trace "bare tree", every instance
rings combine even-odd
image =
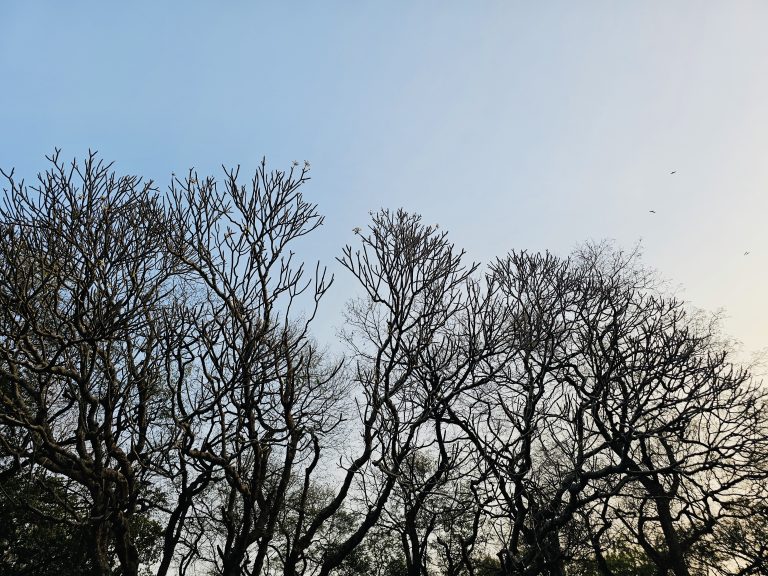
[[[588,246],[568,259],[515,253],[491,267],[502,297],[496,305],[507,309],[511,355],[495,358],[504,364],[487,385],[469,392],[449,408],[453,424],[462,429],[488,466],[495,503],[487,509],[496,518],[502,563],[507,573],[562,574],[574,551],[592,547],[600,565],[601,540],[613,521],[621,521],[659,569],[687,575],[693,549],[728,513],[730,500],[740,497],[744,488],[764,473],[766,435],[762,387],[745,371],[728,362],[728,349],[717,340],[713,327],[688,315],[682,302],[661,297],[651,275],[638,266],[635,256],[613,251],[608,246]],[[590,540],[576,527],[584,518],[593,529]],[[635,510],[615,509],[620,503]],[[596,517],[584,511],[602,511]]]
[[[718,525],[709,539],[700,544],[695,554],[700,564],[712,573],[728,576],[764,576],[768,571],[768,508],[766,504],[765,483],[761,486],[753,485],[754,493],[730,505],[728,517]]]
[[[304,200],[298,188],[308,179],[307,168],[268,172],[263,162],[248,186],[239,184],[237,171],[228,172],[223,191],[212,178],[200,181],[192,174],[172,186],[172,215],[174,230],[167,247],[186,267],[183,279],[190,293],[182,327],[187,334],[173,391],[178,426],[184,431],[179,444],[179,461],[201,473],[209,469],[224,480],[207,496],[216,498],[216,505],[200,515],[196,547],[207,541],[212,549],[206,556],[222,574],[260,574],[269,559],[270,549],[289,491],[300,483],[299,509],[304,509],[322,446],[343,419],[339,404],[344,397],[335,366],[326,365],[308,331],[319,302],[329,285],[324,270],[317,267],[313,277],[307,279],[303,264],[295,264],[291,244],[323,223],[314,206]],[[306,293],[309,306],[296,310]],[[302,525],[302,511],[295,523]]]
[[[39,466],[82,486],[88,503],[86,511],[71,510],[71,522],[88,527],[93,560],[102,575],[112,573],[114,551],[123,574],[137,575],[140,559],[132,523],[139,513],[151,508],[150,471],[159,454],[165,449],[158,429],[163,423],[151,417],[167,399],[159,385],[161,366],[157,353],[161,336],[155,313],[163,304],[176,263],[163,249],[167,219],[151,184],[134,177],[118,177],[92,153],[83,164],[64,165],[57,151],[50,159],[52,166],[31,189],[4,172],[10,187],[0,210],[0,389],[1,444],[23,470]]]
[[[263,161],[249,183],[241,182],[238,169],[226,171],[222,182],[195,174],[174,178],[165,197],[136,177],[119,177],[92,153],[83,164],[64,165],[56,152],[51,167],[32,188],[4,173],[9,186],[0,209],[0,488],[13,493],[14,527],[29,513],[86,540],[91,556],[82,566],[94,574],[136,576],[151,563],[154,573],[309,576],[397,571],[412,575],[478,576],[497,572],[531,576],[573,573],[612,575],[619,558],[679,576],[708,571],[744,576],[762,573],[768,449],[766,391],[749,370],[736,364],[716,322],[667,296],[636,258],[605,245],[588,245],[566,258],[517,251],[495,261],[482,275],[449,240],[445,232],[402,210],[376,212],[366,232],[356,228],[358,247],[346,246],[338,260],[362,292],[348,307],[343,335],[348,357],[336,362],[312,337],[312,323],[332,280],[319,264],[308,270],[293,252],[324,220],[300,191],[309,178],[308,166],[269,171]]]
[[[467,440],[483,459],[488,479],[484,486],[490,500],[485,512],[493,519],[503,567],[509,573],[562,573],[566,552],[562,548],[562,536],[577,509],[596,497],[594,490],[588,490],[589,481],[610,473],[610,464],[600,457],[606,446],[585,441],[584,404],[568,392],[567,384],[572,360],[572,334],[579,303],[577,285],[567,263],[551,256],[519,253],[498,261],[490,268],[489,279],[497,295],[492,304],[504,346],[498,347],[505,353],[494,355],[488,381],[480,387],[466,389],[448,410],[452,424],[462,430]]]
[[[719,338],[716,323],[691,316],[682,303],[673,298],[666,298],[634,281],[631,260],[590,247],[579,255],[579,268],[588,280],[602,295],[583,317],[581,381],[575,383],[581,394],[592,399],[590,416],[598,436],[607,443],[621,468],[620,475],[628,485],[619,502],[630,503],[636,514],[624,509],[617,515],[660,570],[670,570],[679,576],[688,575],[693,548],[730,514],[733,505],[750,485],[764,478],[767,434],[764,408],[765,390],[747,371],[731,362],[729,346]],[[648,534],[662,534],[661,547]]]
[[[426,574],[432,564],[430,548],[452,575],[472,568],[472,558],[482,522],[483,498],[477,486],[484,481],[482,464],[470,455],[472,447],[463,440],[463,432],[450,417],[451,406],[465,394],[476,393],[502,369],[512,341],[506,337],[505,311],[492,306],[497,293],[495,284],[473,279],[477,264],[465,269],[461,263],[462,253],[456,253],[445,232],[423,224],[419,216],[400,211],[375,213],[370,235],[362,237],[363,249],[355,253],[348,247],[341,262],[358,278],[366,294],[350,306],[347,337],[355,363],[356,379],[364,395],[364,458],[369,458],[375,469],[362,475],[364,499],[369,509],[366,519],[399,533],[408,575]]]
[[[402,469],[420,448],[431,442],[425,432],[431,417],[441,399],[441,381],[426,381],[417,373],[422,361],[444,346],[446,329],[465,307],[462,289],[474,267],[465,270],[461,262],[462,254],[454,251],[445,234],[421,223],[420,217],[400,211],[394,213],[385,211],[374,215],[369,235],[361,236],[362,248],[355,253],[348,245],[340,261],[358,280],[365,295],[350,306],[347,319],[349,328],[346,338],[354,358],[353,378],[361,398],[358,403],[361,432],[360,454],[349,461],[343,481],[335,499],[310,524],[304,537],[305,542],[327,517],[333,514],[353,486],[354,481],[375,469],[383,482],[363,485],[376,490],[366,493],[366,506],[359,522],[350,535],[329,552],[319,574],[325,575],[338,566],[379,520],[387,502],[402,476]],[[414,558],[415,570],[421,565],[421,558]]]

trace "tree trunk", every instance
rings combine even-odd
[[[139,554],[133,540],[127,520],[121,511],[113,523],[113,528],[115,535],[115,540],[116,552],[122,569],[122,573],[126,576],[138,576],[139,566]]]
[[[672,570],[676,576],[689,576],[688,568],[685,562],[677,533],[675,529],[669,505],[670,500],[667,496],[655,497],[655,504],[667,548],[667,560],[668,566],[664,567]]]

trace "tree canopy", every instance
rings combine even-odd
[[[81,574],[135,576],[141,574],[461,576],[495,575],[766,574],[768,419],[765,386],[740,362],[715,319],[667,293],[634,251],[625,252],[608,243],[586,244],[566,257],[515,250],[484,266],[467,261],[445,231],[404,210],[380,210],[337,258],[345,277],[358,287],[344,317],[344,357],[335,357],[313,334],[313,320],[334,278],[319,264],[308,266],[293,252],[298,240],[324,224],[317,207],[302,194],[309,177],[309,164],[269,171],[263,161],[249,181],[228,169],[221,180],[194,173],[174,178],[166,192],[136,176],[121,176],[95,154],[67,164],[56,153],[31,187],[8,172],[0,218],[0,574]]]

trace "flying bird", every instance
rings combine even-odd
[[[750,254],[750,251],[745,251],[744,254],[745,256]]]
[[[672,171],[671,170],[670,174],[676,174],[676,170]]]
[[[649,210],[649,213],[655,214],[657,212],[654,210]]]

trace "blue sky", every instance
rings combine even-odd
[[[545,2],[438,1],[340,2],[42,2],[5,0],[0,6],[0,164],[30,178],[45,165],[43,157],[57,145],[68,158],[95,148],[121,172],[144,174],[165,187],[171,174],[194,166],[202,173],[219,173],[221,163],[252,169],[263,155],[273,167],[287,167],[292,159],[311,161],[313,178],[305,191],[326,216],[326,225],[307,248],[306,257],[332,263],[344,243],[353,241],[352,227],[365,225],[369,209],[404,207],[449,230],[454,241],[483,263],[511,249],[548,249],[564,255],[583,241],[609,238],[628,248],[641,241],[645,263],[655,268],[695,306],[709,310],[725,309],[727,331],[742,341],[747,352],[768,347],[768,161],[768,3],[739,1]],[[338,310],[352,288],[343,272],[320,320],[327,326],[339,323]]]

